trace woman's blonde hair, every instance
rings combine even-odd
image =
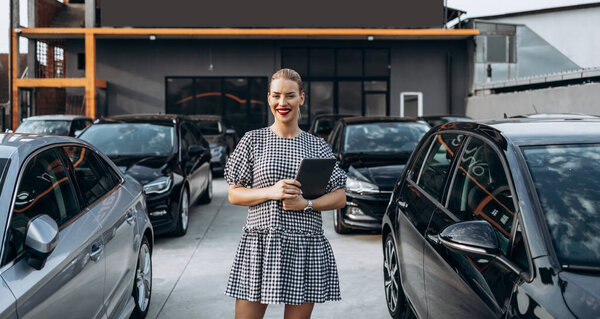
[[[298,72],[294,70],[288,68],[284,68],[279,70],[272,75],[269,84],[269,92],[271,88],[271,84],[274,80],[281,79],[285,79],[293,81],[297,83],[299,88],[299,92],[302,93],[303,91],[303,84],[302,79]]]

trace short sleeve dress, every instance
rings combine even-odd
[[[283,209],[281,200],[271,200],[249,207],[247,219],[231,270],[225,294],[236,298],[268,304],[282,303],[287,304],[319,303],[341,299],[337,269],[331,246],[323,233],[321,212],[288,211]],[[324,140],[303,131],[295,138],[283,138],[276,135],[267,127],[246,133],[230,157],[225,168],[225,177],[229,185],[238,185],[250,188],[262,188],[271,186],[282,179],[293,179],[302,159],[307,158],[333,158],[332,151]],[[346,175],[336,164],[327,187],[327,193],[345,187]]]

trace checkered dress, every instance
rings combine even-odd
[[[328,241],[323,234],[321,213],[317,211],[306,213],[302,211],[284,211],[281,200],[271,200],[249,207],[247,222],[234,260],[225,294],[236,298],[268,304],[280,303],[289,304],[319,303],[341,299],[337,269],[332,250]],[[255,188],[262,188],[271,186],[282,179],[293,179],[302,158],[333,158],[332,151],[324,140],[305,132],[294,138],[283,138],[276,135],[268,127],[246,133],[230,157],[225,168],[225,178],[229,184]],[[336,165],[327,187],[327,193],[345,187],[346,174]]]

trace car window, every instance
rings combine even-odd
[[[84,147],[74,146],[64,147],[64,150],[73,166],[78,187],[87,205],[91,205],[115,187],[117,183],[111,173],[114,174],[105,168],[100,159],[95,155],[93,151]]]
[[[181,137],[182,135],[181,141],[182,145],[181,146],[182,155],[185,157],[189,156],[188,155],[188,150],[189,146],[193,145],[197,145],[199,144],[195,136],[194,137],[194,132],[192,128],[187,125],[182,125],[181,132]]]
[[[452,186],[448,203],[448,209],[462,221],[469,220],[486,220],[494,226],[499,239],[502,250],[506,255],[508,247],[515,211],[512,195],[506,174],[499,155],[490,145],[477,138],[471,138],[463,151],[457,167],[456,177]]]
[[[55,220],[59,227],[78,215],[80,211],[74,189],[57,149],[51,149],[42,152],[29,160],[22,174],[17,191],[16,198],[14,203],[5,247],[4,258],[5,263],[11,261],[23,251],[27,227],[29,220],[36,216],[43,214],[48,215]]]
[[[452,160],[457,153],[461,143],[463,136],[455,133],[445,133],[434,136],[433,145],[425,161],[422,169],[417,181],[417,185],[421,187],[425,191],[435,198],[439,200],[442,194],[444,183],[449,173]]]

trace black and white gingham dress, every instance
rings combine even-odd
[[[321,212],[306,213],[302,211],[287,211],[283,209],[281,200],[271,200],[249,207],[247,222],[234,260],[225,294],[236,298],[268,304],[279,303],[289,304],[318,303],[341,299],[337,269],[332,250],[328,241],[323,234]],[[282,179],[293,179],[302,158],[333,158],[332,151],[324,140],[305,132],[294,138],[283,138],[276,135],[268,127],[246,133],[228,160],[225,170],[225,177],[228,183],[253,188],[262,188],[271,186]],[[327,187],[327,193],[345,187],[346,177],[345,172],[336,165]]]

